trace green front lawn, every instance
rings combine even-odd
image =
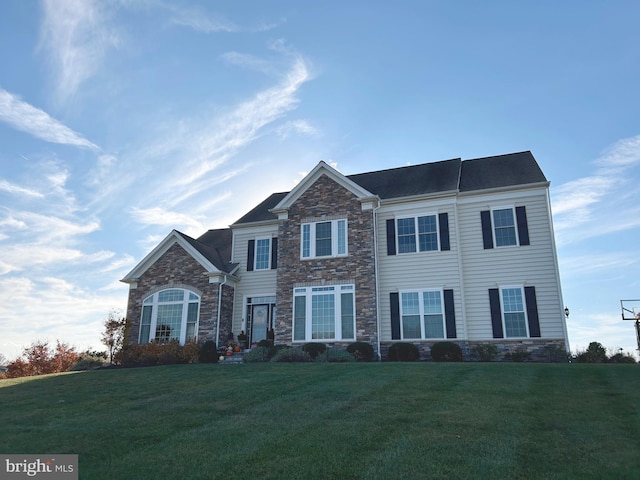
[[[415,363],[329,364],[305,364],[181,365],[132,369],[107,370],[0,381],[0,453],[79,453],[80,479],[311,479],[594,478],[640,478],[640,367],[636,365],[473,363]]]

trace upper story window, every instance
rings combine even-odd
[[[248,240],[247,257],[247,271],[277,269],[277,238],[267,237],[259,238]]]
[[[144,344],[152,342],[166,343],[170,341],[177,341],[181,344],[196,340],[199,313],[200,297],[193,292],[183,289],[166,289],[147,297],[143,302],[142,315],[139,336],[139,343]]]
[[[438,231],[436,215],[423,216],[397,219],[397,230],[398,254],[407,253],[438,250]]]
[[[481,220],[482,228],[484,249],[490,249],[496,247],[514,246],[523,245],[529,245],[529,236],[526,209],[523,205],[516,207],[500,207],[481,212]]]
[[[347,239],[347,219],[334,220],[301,224],[301,258],[310,258],[327,257],[346,256],[348,252]]]
[[[388,219],[386,223],[387,237],[387,254],[391,255],[420,252],[433,251],[441,251],[450,250],[450,246],[448,213],[445,212],[437,214],[416,216],[410,217],[402,217],[394,219]]]

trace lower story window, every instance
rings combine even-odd
[[[326,286],[294,288],[293,337],[293,341],[338,340],[355,340],[355,285],[338,285],[336,286]]]
[[[528,337],[527,324],[522,289],[521,287],[501,288],[502,303],[503,305],[503,320],[505,335],[507,337]]]
[[[440,339],[445,337],[445,318],[443,308],[442,290],[426,290],[424,291],[401,292],[401,332],[403,339]]]
[[[172,341],[177,341],[181,344],[196,340],[199,313],[200,297],[191,291],[180,289],[166,289],[147,297],[143,302],[142,314],[139,337],[139,344],[145,344],[151,342],[166,343]]]

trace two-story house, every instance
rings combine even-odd
[[[228,228],[209,231],[196,239],[174,230],[122,280],[130,285],[127,317],[130,323],[128,342],[136,343],[171,340],[224,343],[229,333],[246,332],[252,345],[269,336],[278,344],[300,345],[314,341],[342,347],[356,341],[370,342],[383,359],[391,343],[404,340],[418,345],[426,359],[432,344],[445,340],[456,342],[467,352],[473,345],[495,343],[502,352],[524,349],[536,354],[548,345],[568,349],[567,336],[549,198],[549,184],[530,151],[470,160],[455,159],[345,176],[322,161],[290,192],[272,194]]]

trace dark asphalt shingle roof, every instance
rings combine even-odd
[[[351,175],[347,178],[383,200],[387,199],[452,191],[466,192],[510,186],[533,184],[548,181],[530,151],[466,160],[454,159]],[[270,212],[289,192],[274,193],[234,223],[241,224],[261,221],[276,220],[277,216]]]
[[[181,232],[175,231],[180,235],[217,268],[221,271],[228,273],[232,271],[237,265],[228,261],[231,257],[232,243],[232,231],[229,227],[225,229],[214,229],[208,231],[197,239],[195,239]]]

